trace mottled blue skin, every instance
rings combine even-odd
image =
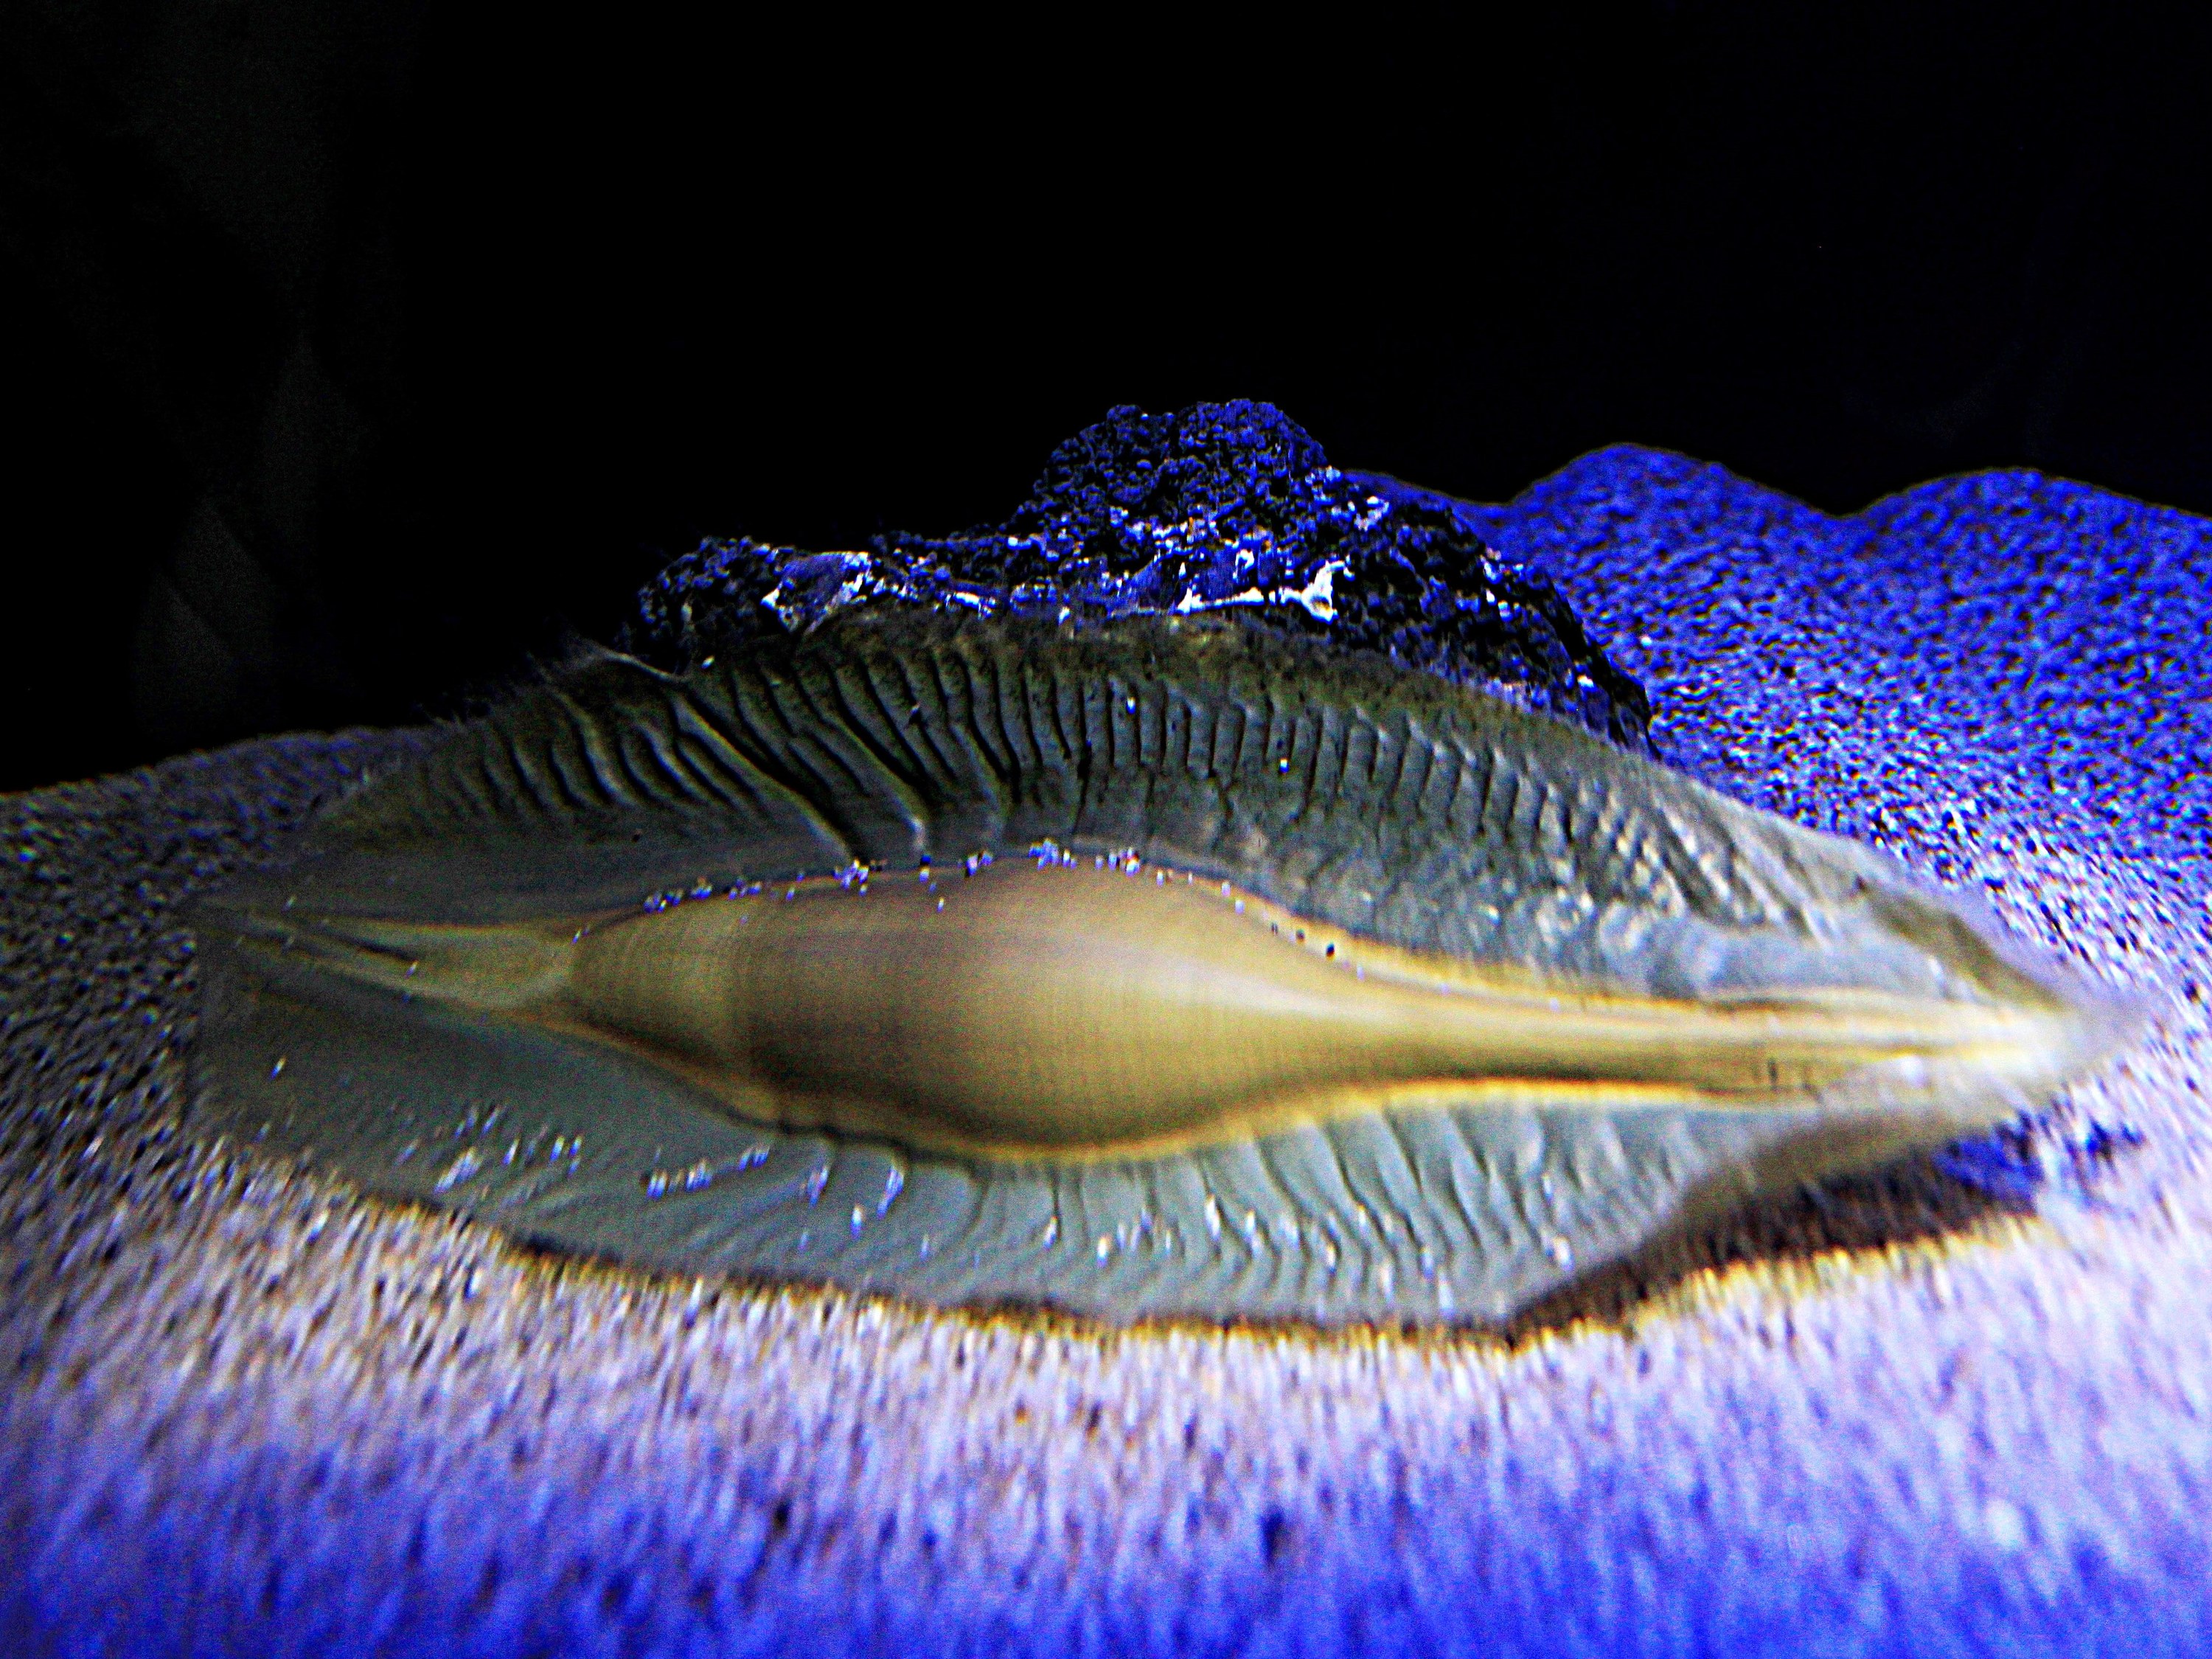
[[[1498,556],[1463,503],[1330,465],[1319,443],[1273,404],[1235,399],[1157,415],[1124,405],[1057,447],[1026,498],[1005,521],[946,536],[878,535],[866,550],[822,552],[735,539],[711,540],[674,561],[645,589],[623,644],[657,666],[683,672],[709,655],[744,651],[762,636],[806,629],[853,604],[883,603],[1075,622],[1228,609],[1285,629],[1319,635],[1574,722],[1634,749],[1644,748],[1649,708],[1642,690],[1610,661],[1547,580]]]
[[[441,1433],[433,1383],[390,1397],[371,1443],[339,1424],[282,1424],[142,1492],[128,1444],[38,1445],[20,1417],[0,1439],[9,1484],[44,1495],[9,1516],[9,1624],[61,1651],[639,1652],[1735,1654],[2188,1653],[2212,1650],[2202,1565],[2212,1544],[2212,1346],[2203,1340],[2200,1095],[2137,1095],[2144,1146],[2072,1202],[2094,1218],[2085,1243],[2004,1244],[1956,1268],[1960,1294],[1919,1294],[1901,1268],[1868,1267],[1876,1317],[1840,1291],[1692,1329],[1693,1315],[1662,1313],[1632,1342],[1590,1335],[1532,1352],[1457,1397],[1388,1343],[1370,1359],[1234,1348],[1236,1364],[1283,1379],[1279,1412],[1253,1406],[1131,1441],[1065,1427],[1082,1461],[1169,1459],[1152,1508],[1072,1514],[1081,1539],[1016,1578],[948,1553],[931,1498],[889,1530],[850,1504],[884,1460],[937,1455],[927,1436],[1006,1436],[994,1383],[971,1420],[889,1412],[867,1395],[839,1417],[834,1389],[806,1444],[724,1446],[709,1427],[680,1455],[630,1461],[635,1433],[594,1395]],[[1599,641],[1651,690],[1660,751],[1721,788],[1803,820],[1880,841],[1922,869],[1962,882],[2011,881],[1988,851],[2002,835],[2036,837],[2039,884],[2084,871],[2049,931],[2172,999],[2204,964],[2212,711],[2212,523],[2022,472],[1929,483],[1841,520],[1683,458],[1620,447],[1584,458],[1504,507],[1468,508],[1503,551],[1554,576]],[[1925,1494],[1943,1413],[1958,1413],[1964,1498]],[[1158,1350],[1159,1399],[1217,1352],[1200,1342]],[[1066,1365],[1084,1376],[1155,1363],[1131,1346],[1097,1361],[1079,1339]],[[2053,1334],[2072,1310],[2101,1297],[2113,1310],[2094,1335]],[[679,1395],[650,1409],[713,1425],[723,1403]],[[1149,1568],[1159,1529],[1217,1540]],[[673,1312],[644,1309],[646,1343],[684,1341]],[[510,1474],[510,1437],[532,1442],[533,1474]],[[781,1370],[722,1385],[776,1389]],[[838,1388],[872,1388],[864,1358]],[[2046,1486],[2051,1513],[2020,1520]]]

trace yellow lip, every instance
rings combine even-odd
[[[756,895],[705,897],[659,909],[477,927],[334,921],[291,941],[353,977],[490,1017],[522,1021],[627,1048],[678,1073],[750,1121],[883,1139],[918,1150],[1004,1159],[1153,1157],[1419,1099],[1550,1097],[1632,1110],[1638,1098],[1749,1109],[1818,1095],[1872,1067],[1913,1071],[1923,1097],[1974,1078],[2035,1079],[2061,1067],[2081,1038],[2065,1005],[2042,998],[2013,1005],[1906,996],[1840,985],[1704,1002],[1616,994],[1391,946],[1302,919],[1236,887],[1163,866],[1046,858],[935,880],[927,870],[782,884]]]

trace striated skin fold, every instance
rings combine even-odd
[[[1211,618],[1088,630],[860,613],[775,654],[672,678],[612,655],[580,664],[348,804],[298,867],[235,890],[203,914],[216,1012],[201,1050],[206,1109],[224,1124],[332,1164],[371,1188],[454,1206],[544,1242],[676,1269],[811,1278],[951,1302],[1048,1300],[1095,1315],[1501,1319],[1569,1279],[1753,1192],[1979,1129],[2092,1061],[2118,1030],[2112,1009],[1870,851],[1751,811],[1576,729],[1400,670]]]

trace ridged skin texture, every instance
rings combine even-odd
[[[1963,914],[1862,849],[1748,811],[1578,730],[1367,659],[1334,655],[1236,623],[1133,623],[1085,633],[890,614],[856,617],[791,648],[674,678],[615,655],[583,663],[357,798],[296,870],[242,888],[207,912],[219,1017],[204,1051],[211,1114],[380,1189],[451,1205],[552,1244],[682,1270],[824,1279],[949,1302],[1046,1301],[1099,1315],[1501,1320],[1573,1276],[1747,1193],[1978,1127],[2092,1048],[2067,988],[2007,959]],[[1251,903],[1461,986],[1401,998],[1413,1036],[1344,1035],[1382,993],[1342,965],[1277,955],[1225,906]],[[944,925],[901,935],[867,881],[977,883]],[[1054,912],[1105,866],[1214,900],[1119,899],[1079,925]],[[1321,1010],[1265,1058],[1236,979]],[[756,957],[733,921],[771,890],[790,939]]]

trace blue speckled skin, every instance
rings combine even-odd
[[[878,535],[866,550],[817,552],[740,539],[710,540],[674,561],[644,589],[624,646],[658,667],[680,672],[785,631],[805,632],[848,606],[870,602],[1082,623],[1133,616],[1227,611],[1261,618],[1277,629],[1314,634],[1569,720],[1634,749],[1643,749],[1649,712],[1642,690],[1619,672],[1547,582],[1498,557],[1463,502],[1329,465],[1320,444],[1273,404],[1234,399],[1156,415],[1125,405],[1057,447],[1026,498],[1004,522],[945,537]]]
[[[1194,1654],[2191,1654],[2212,1651],[2212,1187],[2204,1157],[2212,524],[2022,472],[1934,483],[1840,520],[1684,459],[1623,448],[1586,457],[1508,507],[1474,510],[1502,550],[1553,575],[1601,644],[1651,690],[1660,751],[1742,799],[1881,842],[1925,872],[1981,888],[2008,924],[2148,996],[2156,1019],[2140,1051],[2059,1102],[2040,1136],[2039,1216],[1967,1237],[1692,1276],[1616,1325],[1569,1327],[1519,1346],[1188,1330],[1122,1334],[939,1317],[830,1296],[725,1294],[530,1265],[488,1237],[210,1153],[118,1152],[115,1128],[53,1127],[0,1154],[0,1629],[21,1652]],[[361,753],[338,742],[272,766],[273,744],[112,790],[142,817],[204,809],[210,786],[306,793]],[[46,823],[113,807],[56,794],[9,804]],[[27,1062],[6,1075],[15,1111],[50,1087]],[[55,842],[91,872],[90,842]]]

